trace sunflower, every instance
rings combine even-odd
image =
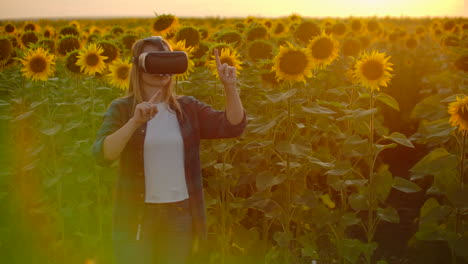
[[[343,54],[346,56],[354,56],[358,54],[361,49],[361,42],[358,40],[354,38],[348,38],[344,40],[342,48]]]
[[[280,46],[280,50],[278,55],[274,59],[274,64],[272,69],[276,72],[276,77],[278,81],[282,80],[287,81],[301,81],[305,82],[305,77],[312,77],[312,72],[313,64],[310,52],[310,50],[306,48],[301,48],[295,47],[287,41],[287,46]]]
[[[102,48],[103,52],[101,54],[107,58],[103,61],[106,63],[110,63],[116,59],[120,57],[120,52],[118,46],[111,41],[105,40],[97,42],[97,45]]]
[[[200,32],[195,28],[190,26],[186,26],[177,31],[176,35],[175,36],[175,40],[178,42],[182,40],[185,40],[186,45],[190,47],[196,48],[199,46],[200,40]]]
[[[40,27],[37,23],[31,22],[25,22],[23,29],[25,31],[31,31],[38,32],[40,31]]]
[[[29,49],[25,57],[26,58],[21,59],[21,63],[23,64],[23,68],[21,70],[24,76],[33,80],[34,81],[40,80],[45,81],[55,72],[55,65],[54,56],[41,47],[35,49]]]
[[[363,52],[360,57],[356,63],[354,68],[353,77],[358,79],[360,84],[372,90],[379,90],[381,86],[386,87],[391,78],[391,73],[389,72],[393,70],[391,67],[393,64],[388,61],[390,57],[386,57],[386,53],[380,53],[374,50],[371,53]]]
[[[7,63],[10,58],[11,54],[13,50],[13,46],[9,38],[5,37],[0,37],[0,67],[1,67]]]
[[[80,23],[78,21],[74,20],[70,22],[69,23],[69,24],[67,25],[72,26],[79,30],[80,28]]]
[[[268,39],[269,35],[268,34],[268,30],[265,26],[261,25],[257,25],[248,29],[246,33],[246,37],[247,41],[253,41],[259,39]]]
[[[65,59],[65,65],[68,70],[74,73],[81,73],[80,66],[76,65],[77,59],[78,61],[79,50],[75,50],[68,53]]]
[[[460,70],[461,71],[468,72],[468,54],[464,54],[457,59],[454,64],[456,68]]]
[[[407,48],[412,49],[416,48],[418,43],[415,37],[413,36],[411,36],[407,38],[405,43]]]
[[[60,29],[59,34],[61,36],[74,35],[72,36],[79,37],[80,35],[80,34],[77,28],[73,26],[65,26]]]
[[[367,24],[367,31],[370,32],[376,32],[380,29],[380,25],[378,21],[375,19],[371,19],[373,20],[369,20]]]
[[[153,32],[153,35],[161,35],[165,36],[166,34],[175,32],[177,28],[179,25],[178,19],[176,16],[169,14],[163,14],[165,15],[161,15],[157,16],[153,24],[152,28]]]
[[[4,27],[4,31],[5,33],[14,35],[16,33],[16,29],[15,25],[14,25],[11,23],[7,23]]]
[[[303,43],[307,43],[313,38],[321,34],[321,30],[319,26],[315,23],[310,21],[305,21],[298,25],[298,26],[295,30],[294,36],[296,40]]]
[[[285,25],[281,22],[278,22],[272,27],[271,32],[274,34],[272,35],[278,36],[282,35],[285,31],[286,29]]]
[[[468,130],[468,98],[467,96],[459,97],[457,95],[455,103],[454,101],[450,103],[448,108],[448,112],[451,116],[449,120],[449,123],[450,121],[452,127],[459,126],[459,131],[464,131]]]
[[[186,47],[185,42],[185,40],[177,41],[179,42],[175,43],[169,39],[169,43],[173,50],[174,51],[183,51],[188,54],[186,55],[189,57],[188,62],[188,67],[186,71],[184,73],[175,75],[176,80],[181,81],[186,80],[190,74],[194,71],[194,67],[195,65],[192,59],[190,59],[191,56],[194,49],[193,47]]]
[[[353,84],[357,84],[359,83],[359,79],[358,78],[354,76],[354,71],[357,60],[353,60],[348,68],[345,72],[345,76],[347,80],[348,80]]]
[[[239,72],[242,68],[240,64],[239,55],[237,52],[232,49],[226,48],[222,48],[220,54],[219,52],[219,57],[221,64],[225,63],[231,66],[236,68],[236,74],[239,74]],[[208,66],[214,75],[219,79],[216,62],[214,54],[210,56],[210,60],[207,62]]]
[[[197,49],[193,52],[192,57],[195,59],[199,59],[206,55],[206,54],[209,50],[210,49],[209,45],[205,42],[201,42]]]
[[[64,56],[68,53],[74,50],[79,49],[80,49],[81,45],[81,43],[79,39],[75,36],[69,35],[71,36],[65,36],[61,38],[58,42],[58,45],[57,50],[60,55]]]
[[[311,57],[314,64],[321,68],[325,67],[335,60],[338,55],[339,51],[339,43],[335,39],[328,35],[322,32],[322,34],[312,39],[307,48],[311,51]]]
[[[33,31],[26,31],[21,34],[19,45],[20,44],[20,49],[25,49],[29,47],[29,45],[36,43],[39,39],[39,37],[37,33]]]
[[[254,41],[249,43],[248,48],[248,56],[255,62],[262,59],[271,59],[272,56],[273,46],[270,42],[263,40],[256,40]]]
[[[48,26],[44,29],[43,34],[43,36],[48,39],[52,39],[55,38],[56,34],[55,29],[53,27],[49,26]]]
[[[242,42],[242,35],[236,31],[228,31],[222,33],[218,36],[216,37],[216,41],[219,42],[223,42],[231,44],[235,46],[235,47],[239,47]]]
[[[346,32],[346,24],[345,24],[342,22],[338,22],[332,26],[332,34],[339,36],[343,36]]]
[[[94,43],[92,43],[86,48],[80,51],[80,53],[77,57],[78,59],[76,65],[80,66],[81,70],[87,74],[92,75],[96,73],[102,73],[106,66],[104,61],[108,57],[101,55],[103,49]]]
[[[129,78],[131,66],[132,66],[129,60],[125,60],[117,59],[109,66],[110,73],[107,75],[111,84],[114,85],[123,90],[128,89],[129,85]]]

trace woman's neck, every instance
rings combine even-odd
[[[149,99],[153,96],[155,92],[159,90],[163,91],[163,88],[161,87],[143,87],[142,92],[143,90],[143,100],[145,101],[149,101]],[[158,96],[156,100],[156,104],[157,103],[163,102],[162,91]]]

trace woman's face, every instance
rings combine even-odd
[[[143,83],[147,86],[165,87],[167,85],[171,78],[171,76],[161,76],[158,74],[152,74],[148,73],[140,72],[140,78]],[[146,44],[143,48],[142,53],[147,52],[160,51],[160,50],[157,46],[150,44]]]

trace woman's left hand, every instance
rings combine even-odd
[[[230,66],[226,63],[221,64],[219,57],[219,54],[217,49],[214,50],[214,51],[217,68],[219,77],[225,88],[235,88],[237,79],[236,76],[236,68],[232,66]]]

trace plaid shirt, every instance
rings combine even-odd
[[[240,136],[243,132],[247,122],[245,110],[243,120],[237,125],[230,124],[224,111],[218,111],[191,96],[182,96],[177,99],[180,104],[184,118],[177,112],[177,118],[179,123],[184,145],[184,162],[186,182],[190,200],[194,235],[202,239],[207,239],[206,212],[202,182],[199,148],[200,139],[229,138]],[[119,173],[114,200],[113,221],[114,230],[136,234],[142,219],[145,191],[144,160],[143,156],[146,122],[133,133],[120,156],[120,162]],[[133,102],[133,96],[113,100],[104,116],[102,126],[98,131],[92,150],[98,165],[109,168],[114,162],[105,159],[103,155],[103,144],[105,137],[113,133],[124,125],[131,118],[132,112],[131,106]]]

